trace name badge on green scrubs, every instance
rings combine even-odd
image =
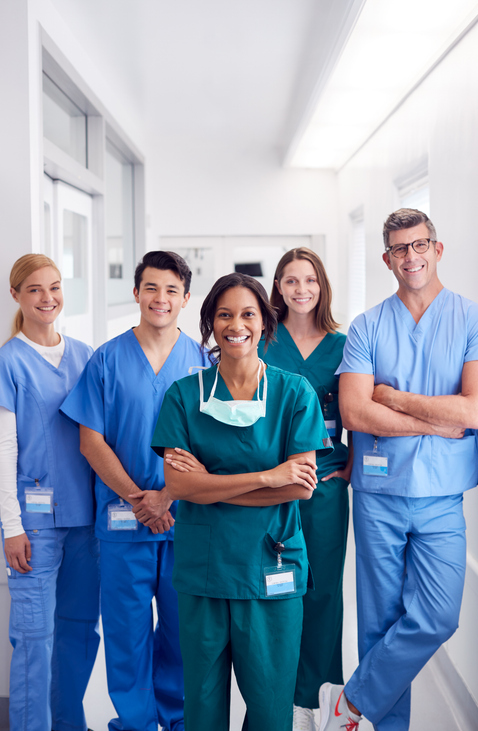
[[[364,452],[363,457],[363,475],[386,477],[388,476],[388,457],[386,453],[377,450],[378,439],[376,436],[374,443],[373,451],[369,452]]]
[[[122,500],[120,504],[108,504],[108,530],[137,530],[138,526],[138,522],[133,512],[132,507],[129,503],[124,503]]]
[[[33,513],[51,514],[53,511],[53,488],[44,487],[40,487],[38,480],[35,480],[36,486],[25,489],[25,494],[26,512]]]
[[[296,589],[295,566],[282,563],[281,553],[285,548],[284,544],[279,542],[275,544],[274,549],[277,553],[277,565],[274,567],[264,568],[265,588],[266,597],[278,596],[295,593]]]

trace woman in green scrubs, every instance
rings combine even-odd
[[[291,731],[292,710],[302,625],[302,597],[307,589],[309,571],[297,500],[308,501],[316,486],[316,461],[332,450],[318,400],[306,379],[263,364],[258,358],[257,347],[262,334],[268,344],[275,333],[276,315],[261,284],[248,275],[232,274],[217,280],[201,309],[202,345],[206,346],[213,334],[218,365],[176,382],[166,393],[151,446],[164,458],[166,486],[173,498],[180,498],[175,527],[175,563],[173,582],[179,597],[180,640],[184,666],[186,731],[227,731],[229,723],[231,664],[247,708],[243,729],[250,731]]]
[[[315,584],[303,598],[304,616],[301,648],[294,703],[294,731],[311,731],[315,730],[313,709],[318,707],[318,690],[325,681],[342,684],[342,627],[343,613],[342,584],[348,522],[348,486],[352,463],[352,455],[341,441],[342,427],[338,405],[338,380],[334,374],[342,359],[345,336],[339,333],[331,312],[331,288],[322,261],[314,252],[306,248],[298,248],[285,253],[277,266],[271,304],[277,309],[279,322],[275,341],[266,350],[264,341],[259,345],[259,353],[266,363],[306,377],[318,395],[327,428],[335,448],[333,453],[318,462],[317,487],[310,501],[300,503],[302,525]]]

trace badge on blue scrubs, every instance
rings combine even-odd
[[[25,488],[25,492],[26,512],[31,513],[36,513],[51,514],[53,511],[53,488],[44,487],[40,487],[39,481],[35,480],[36,485],[29,488]]]
[[[281,554],[285,547],[283,543],[279,542],[273,547],[277,554],[277,564],[275,567],[265,568],[264,571],[266,597],[279,596],[296,593],[296,589],[295,566],[289,564],[283,565],[282,561]]]
[[[379,451],[377,447],[379,438],[375,437],[373,451],[369,452],[364,452],[363,457],[363,474],[369,476],[388,477],[388,456],[386,453]]]
[[[131,505],[121,500],[120,504],[108,504],[108,530],[137,530],[138,526],[138,522],[134,513]]]

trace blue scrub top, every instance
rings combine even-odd
[[[350,326],[342,361],[336,375],[348,372],[374,375],[375,384],[383,383],[402,391],[432,396],[460,394],[463,366],[465,362],[478,360],[478,304],[443,288],[416,324],[408,309],[396,294],[370,310],[358,316]],[[388,477],[363,475],[363,453],[373,450],[375,436],[354,431],[354,464],[352,474],[353,489],[369,492],[415,497],[441,496],[460,493],[476,485],[478,474],[478,452],[474,432],[467,429],[462,439],[448,439],[438,436],[378,437],[377,450],[388,455]]]
[[[17,492],[20,505],[23,528],[27,530],[91,525],[94,521],[92,473],[88,463],[80,453],[78,428],[60,415],[59,409],[62,403],[77,381],[93,351],[88,345],[64,335],[65,350],[58,368],[49,363],[31,346],[15,336],[0,349],[0,405],[16,414],[18,449],[17,476]],[[35,488],[35,480],[39,480],[40,487],[53,488],[53,513],[26,513],[25,488]]]
[[[250,427],[236,427],[222,423],[199,411],[199,386],[197,374],[177,382],[167,391],[152,442],[154,450],[162,456],[165,448],[179,447],[192,453],[212,474],[237,474],[268,470],[286,461],[290,455],[316,450],[318,458],[332,450],[317,397],[311,386],[303,377],[269,366],[267,370],[268,387],[266,414]],[[204,505],[180,500],[176,523],[174,586],[178,592],[202,596],[236,599],[265,599],[264,569],[275,565],[277,556],[272,548],[278,540],[285,544],[284,563],[293,563],[296,568],[297,596],[305,593],[307,588],[308,566],[297,501],[266,507],[249,507],[218,503]],[[205,401],[209,398],[216,372],[215,366],[203,372]],[[233,399],[219,373],[215,397],[225,401]],[[259,389],[262,396],[263,379]],[[286,595],[277,598],[290,598]]]
[[[101,346],[93,355],[76,386],[62,405],[62,412],[74,421],[100,433],[119,459],[127,473],[141,490],[162,489],[164,485],[163,461],[156,456],[149,447],[165,392],[176,379],[187,375],[189,368],[210,365],[208,358],[197,343],[182,332],[158,374],[154,372],[132,329]],[[115,542],[127,542],[173,540],[174,528],[164,534],[154,535],[150,529],[138,522],[137,530],[108,531],[108,504],[120,502],[118,495],[97,476],[95,485],[97,509],[95,533],[100,539]],[[176,503],[172,503],[171,512],[175,516]]]
[[[304,359],[285,325],[281,322],[278,326],[276,334],[276,341],[270,343],[266,351],[264,349],[264,340],[260,341],[258,350],[259,356],[267,363],[292,373],[296,373],[306,377],[316,392],[319,400],[326,425],[330,425],[330,435],[335,449],[331,454],[324,456],[317,460],[317,475],[319,479],[336,470],[344,468],[347,462],[348,454],[348,448],[341,442],[343,429],[338,404],[338,380],[335,376],[335,372],[341,361],[346,338],[342,333],[328,333],[308,357]]]

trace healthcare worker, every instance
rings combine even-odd
[[[317,393],[328,432],[334,445],[334,452],[319,461],[317,473],[318,483],[311,500],[299,502],[303,530],[315,585],[303,598],[304,615],[301,646],[294,703],[293,731],[315,731],[314,708],[318,707],[318,689],[326,681],[343,684],[342,667],[342,639],[343,609],[342,586],[348,524],[348,487],[353,457],[342,442],[342,425],[338,404],[338,380],[334,374],[342,359],[345,336],[337,332],[338,326],[331,313],[331,287],[321,259],[310,249],[302,247],[286,252],[277,265],[270,302],[277,309],[279,321],[276,338],[265,351],[264,340],[259,343],[259,354],[266,363],[306,377]]]
[[[179,594],[180,635],[185,677],[185,731],[228,731],[231,664],[247,708],[245,727],[250,731],[290,731],[302,622],[302,597],[306,590],[309,571],[297,500],[310,498],[316,486],[316,451],[319,460],[332,449],[315,392],[305,379],[260,362],[257,349],[262,333],[268,345],[276,328],[276,315],[261,284],[248,275],[230,274],[218,280],[204,301],[200,314],[203,346],[214,336],[219,365],[176,382],[167,392],[151,445],[160,454],[165,454],[165,480],[171,494],[180,499],[176,526],[174,584]]]
[[[388,216],[383,229],[385,248],[383,259],[398,281],[398,292],[352,321],[340,370],[340,407],[345,426],[354,430],[353,505],[356,547],[359,648],[360,663],[346,686],[327,683],[320,689],[321,731],[358,727],[361,713],[371,721],[377,731],[408,731],[412,679],[457,628],[464,583],[466,550],[463,492],[477,484],[478,451],[472,430],[478,428],[478,305],[444,288],[436,271],[444,249],[428,216],[416,209],[401,209]],[[431,719],[422,721],[423,729],[434,725]],[[427,708],[422,709],[422,718],[427,719]]]
[[[11,731],[85,731],[87,727],[82,702],[98,649],[99,587],[98,544],[93,531],[93,495],[91,469],[80,452],[78,429],[59,414],[59,407],[79,377],[92,352],[90,346],[56,332],[54,324],[63,307],[61,276],[54,262],[44,255],[29,254],[16,261],[10,275],[10,291],[19,308],[12,330],[12,337],[0,350],[0,511],[9,590],[11,595],[10,638],[13,648],[11,664],[9,713]]]
[[[191,367],[201,367],[210,361],[198,344],[177,328],[178,316],[189,300],[191,272],[185,261],[173,252],[148,252],[135,270],[134,296],[140,307],[140,325],[105,343],[95,352],[76,387],[62,406],[63,412],[80,425],[81,449],[95,471],[97,508],[96,532],[101,544],[101,598],[109,694],[119,717],[109,722],[109,731],[157,731],[158,723],[169,731],[181,731],[183,727],[183,675],[178,633],[177,595],[172,585],[174,519],[176,508],[165,486],[162,460],[158,459],[149,446],[165,392],[176,379],[186,375]],[[154,629],[152,607],[153,598],[157,601],[158,623]]]

